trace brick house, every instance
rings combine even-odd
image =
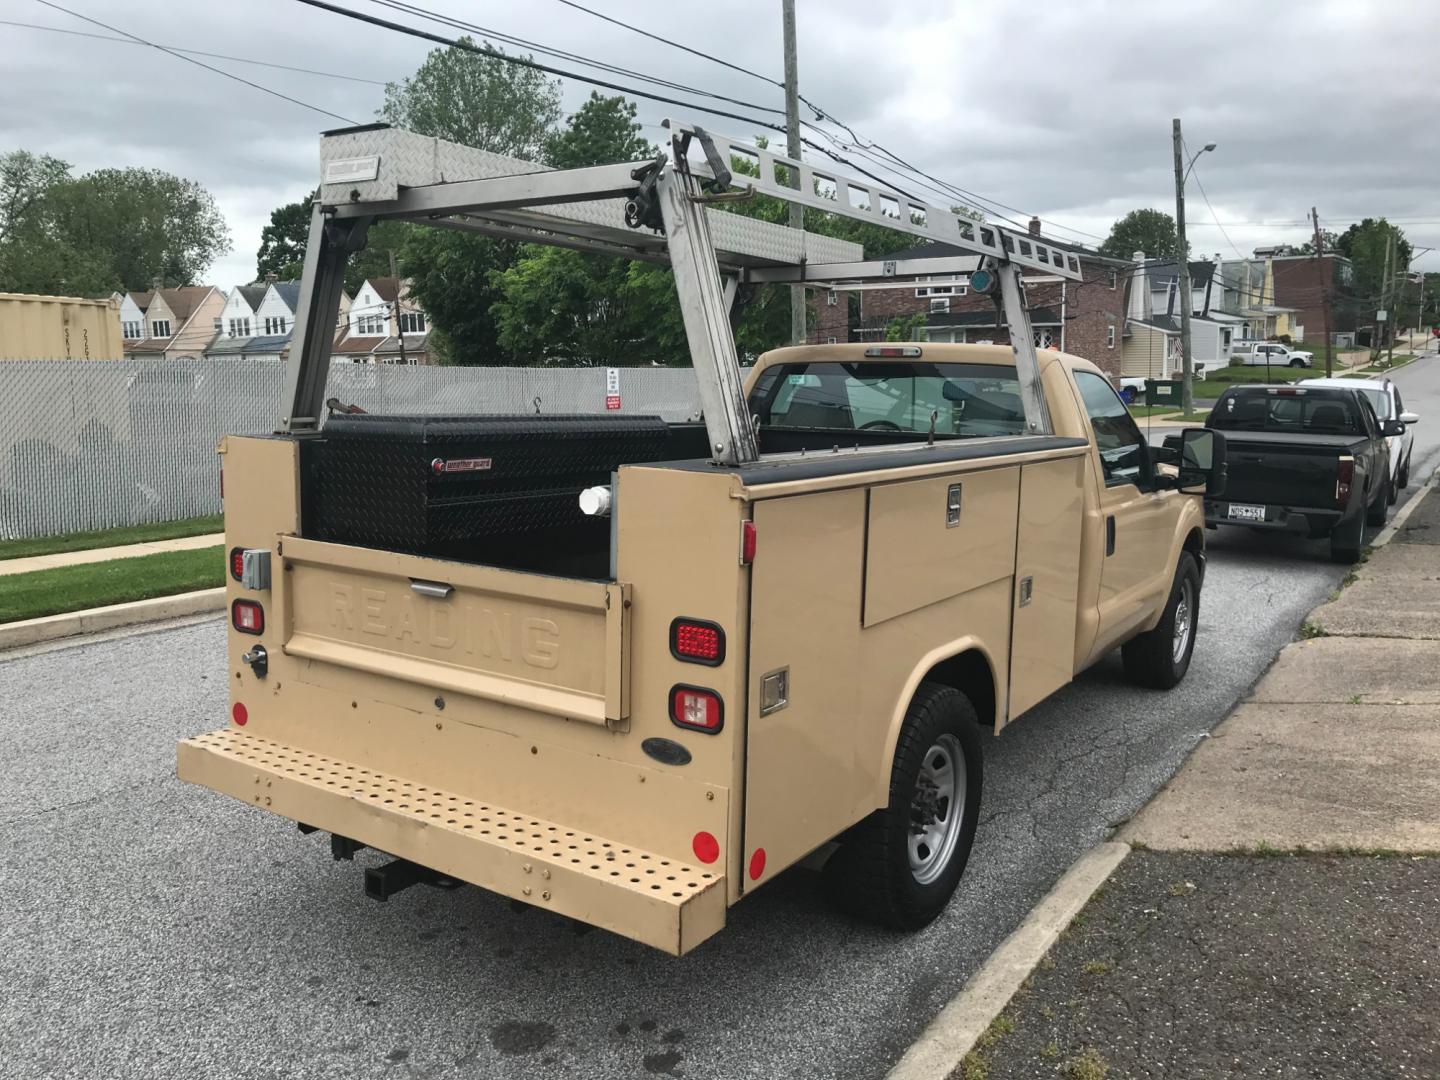
[[[1275,304],[1296,310],[1291,320],[1302,328],[1300,339],[1322,341],[1324,334],[1322,298],[1327,285],[1331,296],[1331,333],[1350,333],[1356,330],[1356,312],[1354,303],[1347,302],[1353,293],[1353,266],[1347,257],[1336,255],[1325,255],[1317,259],[1311,256],[1281,255],[1271,258]]]
[[[1078,254],[1083,278],[1079,283],[1029,270],[1023,274],[1037,347],[1053,347],[1091,360],[1107,372],[1118,374],[1131,264],[1080,247],[1047,239],[1050,243]],[[822,299],[816,329],[810,333],[809,341],[881,340],[893,319],[923,315],[925,340],[940,342],[978,342],[1009,343],[1008,331],[996,296],[971,294],[964,271],[908,280],[895,286],[858,291],[858,317],[847,338],[838,332],[838,316],[826,317],[826,311],[849,310],[843,292],[831,306]],[[899,260],[949,256],[968,261],[970,269],[978,268],[981,259],[944,243],[927,243],[888,256]],[[1031,219],[1030,235],[1039,236],[1039,220]]]

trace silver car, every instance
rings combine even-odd
[[[1335,387],[1359,390],[1370,402],[1379,420],[1383,422],[1394,417],[1400,419],[1406,426],[1404,435],[1386,436],[1392,472],[1390,495],[1391,502],[1395,502],[1399,492],[1409,485],[1414,425],[1420,421],[1417,414],[1405,411],[1398,387],[1388,378],[1361,380],[1346,378],[1315,378],[1298,381],[1297,386]]]

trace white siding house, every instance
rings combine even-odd
[[[299,282],[270,282],[266,288],[262,299],[255,309],[256,335],[273,336],[289,334],[293,328],[300,287]]]
[[[118,294],[114,296],[119,300],[119,313],[123,341],[137,341],[145,339],[148,335],[145,312],[138,304],[131,293]]]
[[[250,286],[238,286],[231,291],[221,315],[220,336],[227,338],[247,338],[259,334],[256,316],[256,309],[267,292],[266,286]]]

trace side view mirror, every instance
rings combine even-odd
[[[1404,425],[1410,425],[1418,423],[1420,418],[1417,413],[1409,412],[1402,412],[1398,418]]]
[[[1178,488],[1183,494],[1223,495],[1227,478],[1225,440],[1223,434],[1207,428],[1187,428],[1180,435]]]
[[[1401,419],[1386,420],[1382,424],[1382,432],[1386,437],[1397,436],[1403,436],[1406,432],[1406,423]]]

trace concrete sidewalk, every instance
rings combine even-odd
[[[1201,742],[1166,788],[1119,832],[1135,848],[1067,931],[953,1078],[1074,1078],[1247,1076],[1365,1078],[1440,1077],[1440,764],[1440,495],[1432,481],[1385,546],[1377,549],[1339,594],[1313,612],[1301,632],[1225,721]]]
[[[199,549],[224,544],[224,533],[217,533],[138,543],[114,547],[90,549],[4,560],[0,560],[0,576],[10,575],[150,555],[167,552]]]

